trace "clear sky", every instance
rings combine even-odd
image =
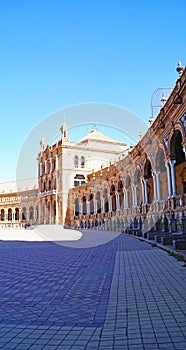
[[[1,151],[0,182],[14,180],[16,175],[16,165],[22,145],[33,128],[44,118],[53,112],[75,104],[90,102],[97,102],[113,104],[129,109],[147,122],[151,113],[151,96],[157,88],[166,86],[170,87],[174,85],[178,76],[175,69],[179,60],[186,65],[186,35],[185,22],[186,0],[169,0],[159,1],[135,0],[131,1],[119,0],[28,0],[0,0],[0,112],[1,128],[0,147]]]

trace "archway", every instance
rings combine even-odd
[[[139,169],[137,169],[134,176],[134,183],[136,187],[136,205],[139,206],[142,204],[142,200],[141,185],[141,174]]]
[[[119,199],[120,209],[123,209],[124,201],[123,187],[123,183],[121,178],[119,175],[118,180],[118,186],[117,190],[119,195]]]
[[[1,209],[1,221],[4,221],[5,219],[5,210],[3,209]]]
[[[104,209],[105,213],[108,213],[109,209],[108,198],[108,192],[107,188],[104,188],[103,192],[104,204]]]
[[[15,220],[18,221],[19,219],[19,208],[15,208]]]
[[[98,189],[96,193],[97,207],[97,213],[100,214],[101,212],[101,201],[100,192]]]
[[[75,216],[79,216],[79,198],[77,197],[76,196],[74,204],[75,206]]]
[[[12,209],[10,207],[8,210],[8,221],[11,221],[12,219]]]
[[[144,178],[146,182],[145,187],[146,185],[147,195],[147,203],[151,204],[153,202],[154,198],[154,188],[153,184],[152,171],[151,162],[148,160],[147,159],[144,169]]]
[[[159,187],[159,197],[161,197],[157,199],[162,200],[163,200],[167,199],[168,195],[167,175],[167,172],[165,164],[165,154],[162,148],[159,148],[157,153],[156,156],[156,175],[157,193],[158,196],[158,185]]]
[[[112,198],[112,211],[116,211],[116,197],[115,190],[115,186],[112,180],[111,182],[110,191],[110,195]]]
[[[183,151],[182,141],[182,135],[180,131],[176,130],[173,134],[170,144],[170,153],[172,164],[174,161],[175,171],[176,193],[179,195],[186,193],[185,168],[186,166],[185,155]],[[172,178],[174,175],[172,171],[172,173]],[[174,180],[173,178],[172,183]]]
[[[86,201],[86,197],[84,193],[82,197],[83,211],[83,215],[86,215],[87,213]]]
[[[126,181],[126,188],[128,195],[127,194],[128,202],[128,208],[132,208],[133,203],[132,198],[132,193],[131,182],[131,178],[128,174],[127,176]]]

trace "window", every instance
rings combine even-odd
[[[75,156],[74,159],[74,167],[77,168],[78,168],[78,156]]]
[[[81,156],[81,168],[84,168],[85,166],[85,160],[84,156]]]
[[[85,183],[85,179],[84,175],[79,174],[76,174],[75,178],[74,176],[74,187],[79,186],[77,185],[81,185]]]

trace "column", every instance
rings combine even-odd
[[[109,212],[112,212],[112,196],[109,196]]]
[[[143,180],[141,180],[141,184],[142,198],[143,204],[145,204],[145,200],[144,189],[144,184]]]
[[[167,175],[168,189],[168,197],[170,198],[172,195],[172,189],[171,178],[170,167],[168,162],[166,163],[165,164],[165,165],[167,169]]]
[[[50,158],[50,171],[51,173],[53,169],[52,168],[52,158]]]
[[[101,212],[104,213],[105,213],[105,199],[103,198],[101,198]]]
[[[79,205],[79,212],[81,216],[83,212],[83,204],[82,201]]]
[[[94,214],[97,214],[97,200],[94,200]]]
[[[39,176],[42,176],[43,175],[42,168],[42,162],[40,162],[39,167]]]
[[[157,192],[157,184],[156,179],[157,181],[156,174],[157,173],[152,173],[153,180],[154,194],[154,201],[155,203],[158,199]]]
[[[175,166],[176,160],[170,160],[169,163],[170,165],[171,175],[172,191],[172,196],[175,197],[176,195],[176,185],[175,170]]]
[[[47,160],[44,161],[45,165],[45,174],[47,174]]]
[[[137,205],[137,190],[136,189],[137,185],[134,184],[133,187],[134,203],[133,201],[134,205],[135,208]]]
[[[128,209],[128,189],[125,189],[125,209]]]
[[[15,219],[15,209],[16,208],[12,209],[12,221],[16,220]]]
[[[160,171],[157,171],[156,174],[156,181],[157,195],[157,201],[160,201],[161,199],[160,183]]]
[[[119,198],[120,194],[118,193],[116,193],[116,209],[119,210],[120,210],[120,202]]]
[[[144,185],[144,194],[145,204],[148,204],[148,196],[147,187],[148,179],[144,179],[143,181]]]

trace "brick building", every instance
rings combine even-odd
[[[68,201],[68,210],[66,220],[66,224],[75,227],[95,227],[118,230],[122,229],[126,229],[132,225],[149,229],[178,231],[185,230],[184,226],[186,211],[186,163],[185,159],[186,151],[186,69],[178,66],[179,77],[168,99],[164,102],[160,111],[156,118],[152,123],[146,133],[136,145],[128,153],[124,158],[116,163],[102,169],[89,175],[87,183],[70,190]]]

